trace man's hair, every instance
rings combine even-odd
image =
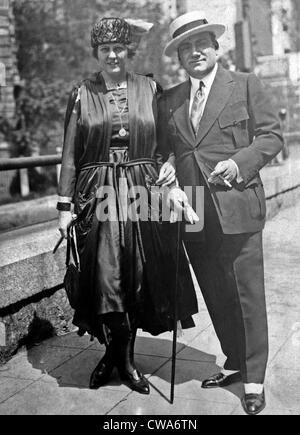
[[[219,50],[220,46],[219,47],[219,43],[214,33],[210,32],[211,38],[213,43],[216,50]]]

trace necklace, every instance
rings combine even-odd
[[[120,119],[121,127],[118,133],[120,137],[126,137],[128,134],[127,130],[125,129],[123,125],[122,114],[123,114],[126,107],[127,107],[128,99],[126,95],[126,100],[124,105],[121,111],[120,110],[118,106],[117,102],[114,95],[113,96],[113,91],[111,94],[113,98],[114,102],[119,114]]]
[[[107,80],[105,80],[105,82],[107,90],[119,89],[123,89],[127,88],[127,82],[125,81],[118,82],[114,82]]]

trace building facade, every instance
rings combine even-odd
[[[222,45],[225,51],[235,48],[235,36],[234,27],[235,23],[245,19],[246,15],[249,19],[251,27],[253,49],[256,56],[282,55],[292,51],[291,30],[292,32],[291,23],[294,11],[294,0],[211,0],[208,2],[205,0],[179,0],[181,12],[199,9],[206,11],[209,21],[219,21],[226,25],[227,29],[227,34],[222,39]]]
[[[237,21],[238,7],[236,0],[210,0],[209,2],[206,0],[181,0],[180,3],[183,12],[184,6],[185,3],[185,11],[202,10],[206,12],[207,18],[209,22],[217,22],[221,23],[225,25],[227,30],[225,34],[221,37],[220,42],[221,48],[220,55],[234,49],[235,47],[235,42],[234,25]]]
[[[272,18],[273,40],[273,54],[277,56],[281,56],[288,53],[292,52],[291,30],[293,10],[293,5],[291,0],[272,0]]]

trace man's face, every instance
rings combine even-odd
[[[180,62],[182,66],[187,72],[191,76],[198,79],[201,79],[207,75],[214,67],[217,61],[217,52],[213,42],[211,34],[208,32],[204,32],[199,34],[194,35],[189,38],[185,40],[179,45],[178,52]]]

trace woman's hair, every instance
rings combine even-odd
[[[97,46],[93,48],[92,47],[92,52],[93,56],[97,61],[98,59],[98,46]]]
[[[135,56],[136,52],[136,51],[132,49],[127,46],[128,53],[127,55],[128,59],[132,59]],[[99,45],[97,46],[92,49],[92,53],[93,57],[97,60],[99,59],[98,56],[98,49]]]

